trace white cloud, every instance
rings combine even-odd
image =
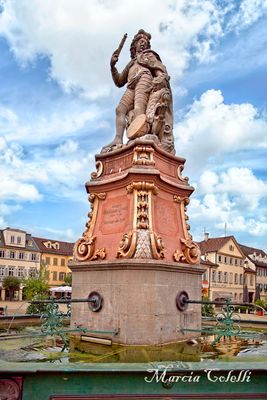
[[[224,35],[223,29],[225,18],[229,18],[231,6],[222,6],[214,0],[186,0],[174,1],[136,0],[133,4],[131,0],[122,1],[72,0],[42,0],[19,0],[2,0],[3,11],[0,17],[0,33],[7,38],[16,57],[23,64],[34,61],[37,56],[42,55],[49,57],[51,63],[50,76],[61,84],[63,88],[67,91],[77,88],[81,88],[86,96],[92,99],[109,95],[112,86],[108,66],[111,53],[117,46],[124,32],[128,32],[129,38],[126,45],[127,49],[134,34],[142,27],[151,32],[153,48],[161,54],[163,60],[168,60],[168,68],[173,79],[179,78],[193,57],[201,62],[208,62],[213,57],[212,49],[219,39]],[[238,22],[228,23],[234,29],[237,24],[247,26],[264,12],[261,2],[254,1],[253,6],[247,6],[248,0],[241,3]],[[128,50],[123,49],[121,65],[125,63],[129,58]]]
[[[260,238],[264,238],[267,233],[267,182],[260,179],[255,176],[252,171],[247,168],[240,168],[234,167],[222,172],[218,174],[212,171],[206,171],[200,176],[198,191],[197,190],[198,197],[192,199],[189,211],[190,218],[193,222],[194,226],[211,229],[213,236],[224,232],[226,223],[227,232],[235,233],[242,233]]]
[[[31,116],[28,121],[22,117],[18,116],[14,110],[5,108],[0,108],[0,131],[2,134],[8,141],[13,143],[12,146],[16,146],[15,153],[19,153],[19,147],[18,143],[29,144],[54,143],[58,141],[58,139],[68,137],[86,126],[90,123],[95,123],[100,117],[100,110],[94,106],[88,106],[87,110],[76,109],[72,110],[66,109],[60,109],[48,115],[44,112],[42,116],[42,114]],[[7,113],[11,114],[12,118],[8,120],[2,117]],[[0,150],[3,149],[5,140],[3,137],[0,143]]]
[[[188,158],[188,166],[194,171],[203,170],[212,157],[214,159],[220,155],[237,151],[262,147],[266,147],[267,141],[267,122],[258,115],[257,109],[250,104],[225,104],[221,91],[212,89],[203,93],[199,100],[195,100],[185,115],[182,121],[175,125],[175,129],[176,147],[180,154]]]

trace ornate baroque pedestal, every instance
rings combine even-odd
[[[194,336],[196,334],[180,332],[182,328],[200,329],[201,321],[200,306],[191,304],[185,312],[179,311],[176,306],[176,294],[185,289],[191,299],[199,300],[201,296],[201,275],[203,271],[199,266],[199,251],[190,234],[186,209],[193,189],[182,175],[185,159],[174,156],[161,149],[152,141],[145,139],[137,139],[127,146],[109,153],[96,156],[97,173],[92,173],[92,180],[86,184],[91,209],[85,231],[81,239],[76,242],[74,255],[75,259],[71,266],[73,274],[73,298],[86,298],[91,292],[96,291],[103,297],[103,308],[98,312],[92,312],[86,303],[73,304],[72,317],[72,326],[80,325],[95,330],[106,330],[119,332],[112,340],[117,343],[130,344],[156,344],[172,342]]]

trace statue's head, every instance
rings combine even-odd
[[[140,29],[133,39],[130,48],[131,57],[132,59],[135,57],[136,53],[147,49],[150,49],[151,46],[150,45],[151,35],[143,30],[144,29]]]

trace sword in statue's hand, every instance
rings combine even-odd
[[[111,58],[111,62],[110,63],[111,67],[114,67],[117,62],[118,62],[119,56],[126,40],[127,38],[127,33],[125,33],[118,47],[114,52]]]

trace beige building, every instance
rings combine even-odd
[[[207,266],[207,270],[204,277],[207,287],[207,293],[211,301],[228,298],[231,298],[233,302],[243,302],[243,296],[245,283],[245,256],[239,245],[233,236],[210,238],[205,233],[205,239],[201,242],[199,244],[201,251],[201,257],[204,261],[208,261],[216,265]],[[254,276],[254,287],[250,286],[251,302],[255,291],[255,271],[253,275],[250,271],[246,275],[250,275]],[[250,277],[248,280],[249,286],[250,284]]]
[[[5,290],[2,286],[3,281],[6,276],[14,276],[22,279],[35,275],[40,266],[40,252],[31,235],[25,231],[18,229],[7,228],[0,231],[0,296],[2,301],[9,299],[9,295],[8,290]],[[22,298],[22,283],[19,291],[16,295],[20,301]]]
[[[34,240],[38,247],[41,254],[41,260],[46,266],[48,270],[48,280],[49,286],[58,286],[62,285],[67,274],[71,274],[71,271],[68,267],[68,261],[73,258],[73,251],[74,243],[65,242],[61,241],[42,238],[34,237]]]
[[[259,285],[260,298],[266,302],[267,302],[267,254],[263,250],[251,247],[240,245],[243,252],[246,256],[246,261],[247,269],[252,270],[256,272],[255,277],[256,279],[255,286]],[[251,278],[252,277],[248,277],[248,282],[250,282]]]

